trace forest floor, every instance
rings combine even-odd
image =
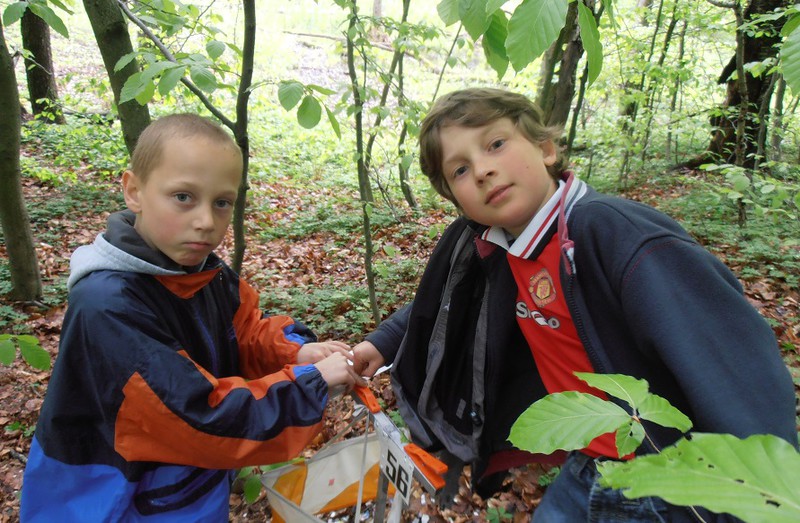
[[[0,523],[17,521],[23,471],[37,417],[47,386],[50,371],[36,371],[18,359],[10,367],[0,366]],[[425,498],[419,490],[415,491],[405,521],[528,521],[542,494],[540,483],[546,483],[547,469],[536,466],[515,470],[500,494],[486,500],[469,492],[468,469],[462,478],[460,493],[451,507],[441,510]],[[244,276],[269,270],[280,271],[289,263],[302,265],[302,270],[284,274],[276,285],[306,285],[310,282],[330,281],[335,285],[362,284],[360,264],[352,262],[352,256],[329,256],[318,248],[328,242],[325,232],[296,240],[283,238],[261,242],[250,239],[243,271]],[[46,237],[48,242],[38,241],[37,247],[41,273],[46,284],[63,283],[68,267],[69,255],[76,245],[88,243],[105,227],[108,211],[83,211],[50,218],[45,223],[34,223],[34,238]],[[800,371],[797,351],[800,346],[800,294],[797,289],[767,278],[743,281],[748,299],[768,318],[774,320],[775,330],[797,384]],[[60,328],[66,307],[65,303],[43,308],[36,304],[12,303],[0,295],[0,306],[16,311],[26,331],[36,336],[53,358],[57,357]],[[281,186],[273,184],[269,187],[256,187],[254,193],[262,192],[262,198],[272,199],[281,209],[302,208],[309,197],[307,188],[301,189],[294,185]],[[254,504],[247,504],[239,493],[231,497],[231,521],[269,521],[270,509],[263,494]],[[329,410],[325,431],[309,452],[336,433],[351,419],[353,407],[350,399],[337,399]],[[61,197],[62,187],[25,178],[23,189],[28,208],[44,207],[49,200]],[[407,232],[403,247],[422,264],[433,240],[422,233],[426,228],[421,226],[419,236]],[[642,187],[627,196],[654,204],[677,195]],[[117,182],[80,180],[76,183],[91,183],[97,187],[98,208],[105,208],[99,200],[118,193]],[[394,397],[384,374],[373,380],[371,387],[390,408]],[[439,211],[418,219],[425,223],[447,222],[448,218]],[[280,219],[280,212],[269,215],[249,216],[256,221]],[[357,253],[359,240],[356,236],[351,245],[340,248]],[[228,238],[220,249],[225,257],[231,250],[231,242]],[[348,514],[332,515],[330,521],[347,521]],[[708,246],[724,257],[725,246]],[[0,257],[6,256],[4,245],[0,244]],[[391,309],[403,303],[402,297],[398,296],[398,302]]]

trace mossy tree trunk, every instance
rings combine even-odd
[[[0,23],[0,100],[5,100],[0,105],[0,222],[8,255],[12,288],[10,297],[15,300],[26,301],[39,300],[42,295],[42,287],[29,219],[23,198],[21,186],[20,153],[20,137],[21,121],[19,95],[13,63],[4,38],[2,23]]]
[[[25,58],[25,63],[29,97],[33,114],[42,116],[44,121],[59,124],[65,123],[64,117],[58,99],[56,80],[52,58],[50,32],[49,27],[44,20],[27,8],[21,20],[21,32],[23,47],[30,52],[31,56]]]
[[[131,40],[126,21],[120,8],[115,0],[84,0],[84,6],[89,19],[111,83],[115,104],[117,104],[124,140],[129,153],[132,153],[139,135],[150,122],[149,110],[147,105],[140,105],[135,99],[119,105],[121,92],[126,80],[140,70],[135,60],[130,61],[123,69],[115,72],[115,67],[119,59],[133,51]]]

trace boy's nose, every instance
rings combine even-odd
[[[477,181],[482,182],[486,178],[493,175],[495,171],[493,165],[489,162],[483,162],[475,166],[475,174]]]
[[[213,229],[214,223],[213,209],[207,209],[203,207],[199,208],[194,220],[194,225],[196,229],[207,230]]]

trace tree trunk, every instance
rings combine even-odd
[[[783,115],[783,107],[786,89],[786,82],[781,74],[778,83],[777,90],[775,94],[775,101],[773,113],[773,121],[772,132],[770,142],[770,160],[778,162],[782,161],[782,141],[785,130]]]
[[[66,123],[59,103],[52,59],[50,32],[49,27],[44,20],[27,9],[22,17],[20,30],[24,49],[28,50],[32,56],[25,58],[25,65],[28,91],[33,115],[42,115],[44,121],[60,124]]]
[[[583,48],[580,38],[580,32],[577,20],[577,3],[573,2],[569,4],[565,25],[558,38],[544,56],[541,68],[542,73],[537,102],[544,114],[544,119],[548,125],[565,126],[575,92],[577,67],[583,52]],[[592,2],[587,2],[588,7],[592,7]]]
[[[249,144],[248,110],[254,69],[254,56],[256,32],[256,15],[255,0],[243,0],[244,14],[244,38],[242,50],[242,56],[241,75],[237,93],[236,114],[236,122],[232,130],[241,151],[243,163],[242,178],[234,210],[233,228],[234,232],[234,255],[232,265],[235,271],[240,272],[243,264],[246,245],[244,216],[246,204],[246,198],[249,187],[248,178],[250,149]]]
[[[20,149],[21,118],[19,108],[19,95],[13,63],[5,42],[2,23],[0,23],[0,99],[5,101],[0,106],[0,221],[8,255],[12,289],[9,297],[15,300],[26,301],[39,300],[42,295],[42,287],[29,219],[21,190]]]
[[[375,275],[372,264],[374,254],[374,250],[371,232],[371,212],[372,200],[367,166],[365,164],[365,153],[363,122],[363,102],[361,97],[355,65],[355,52],[353,39],[351,35],[355,30],[357,19],[357,1],[353,0],[350,7],[349,24],[346,41],[348,75],[350,80],[355,110],[353,114],[355,122],[357,169],[362,210],[362,219],[365,248],[364,258],[370,305],[374,321],[377,326],[381,322],[381,317],[378,305],[375,284]]]
[[[727,85],[727,95],[723,105],[711,120],[712,138],[705,154],[689,162],[688,166],[697,166],[710,160],[732,164],[736,163],[737,128],[741,123],[744,129],[743,144],[744,150],[739,153],[743,155],[743,167],[751,168],[756,164],[757,142],[759,125],[757,118],[759,108],[771,98],[770,77],[766,75],[755,77],[748,72],[745,73],[747,98],[746,103],[746,117],[744,122],[740,122],[738,109],[742,101],[739,87],[732,76],[736,69],[737,62],[735,55],[723,70],[718,81]],[[755,33],[746,30],[743,35],[743,63],[759,62],[777,55],[776,45],[780,42],[780,32],[784,18],[772,22],[771,26]],[[744,22],[750,21],[754,16],[771,12],[780,7],[785,7],[790,3],[785,0],[753,0],[744,12]]]
[[[84,6],[92,26],[109,78],[120,118],[124,141],[129,152],[132,153],[139,135],[150,122],[149,108],[145,105],[143,106],[134,100],[119,105],[121,92],[125,82],[129,77],[139,71],[139,67],[135,60],[130,61],[126,66],[119,71],[115,71],[115,66],[119,59],[133,51],[126,21],[115,0],[84,0]]]

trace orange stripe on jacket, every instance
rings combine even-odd
[[[255,399],[259,400],[265,397],[271,385],[279,382],[283,382],[291,379],[289,376],[290,371],[288,366],[284,367],[284,373],[274,373],[255,380],[249,380],[236,376],[220,378],[216,378],[212,374],[189,357],[186,351],[182,350],[177,352],[191,361],[199,372],[212,384],[213,390],[209,396],[208,401],[210,407],[215,407],[221,403],[229,393],[236,389],[248,389]]]
[[[259,298],[255,290],[244,280],[240,279],[239,287],[240,305],[234,316],[233,323],[239,347],[240,371],[245,378],[253,379],[279,371],[284,365],[297,363],[297,352],[301,346],[297,343],[288,341],[282,329],[294,323],[290,317],[279,315],[264,317],[259,307]]]
[[[158,397],[139,373],[135,373],[124,387],[123,391],[125,398],[117,415],[115,431],[115,450],[127,461],[152,461],[214,469],[225,469],[286,461],[298,455],[321,429],[322,422],[306,427],[287,427],[275,438],[263,441],[217,436],[202,432],[188,424],[169,409]]]

